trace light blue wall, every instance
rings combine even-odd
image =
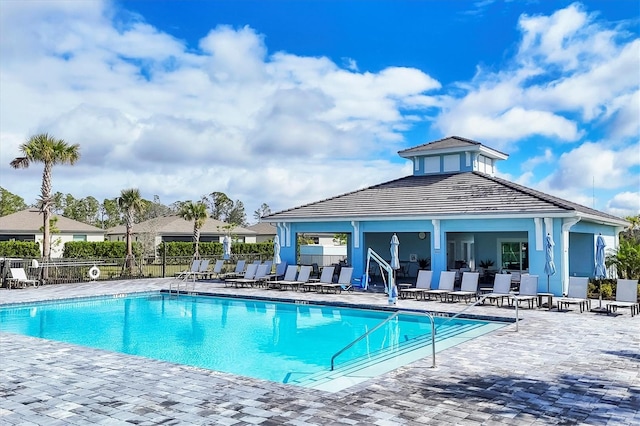
[[[434,234],[434,227],[431,220],[383,221],[359,222],[360,246],[356,248],[353,243],[353,226],[349,221],[292,223],[290,227],[291,231],[291,247],[282,246],[281,257],[291,264],[296,262],[295,239],[296,233],[345,233],[349,235],[347,252],[348,260],[354,268],[354,277],[359,277],[365,272],[367,247],[371,247],[385,259],[390,259],[389,244],[393,232],[397,233],[400,240],[400,260],[409,260],[409,254],[414,253],[421,257],[431,257],[431,268],[434,272],[434,284],[438,284],[440,272],[447,269],[447,233],[470,233],[474,235],[474,247],[476,267],[482,259],[492,259],[495,263],[494,268],[499,269],[501,265],[497,255],[497,238],[512,238],[525,236],[529,249],[529,273],[539,276],[539,291],[547,292],[547,277],[544,272],[545,258],[544,243],[538,251],[536,245],[535,223],[532,218],[512,219],[465,219],[456,220],[452,219],[440,221],[441,242],[439,251],[435,249],[434,239],[440,237]],[[579,222],[571,228],[569,236],[569,275],[590,276],[589,272],[592,268],[594,252],[593,247],[594,234],[614,235],[615,231],[613,227]],[[555,244],[553,252],[557,273],[549,277],[550,290],[557,295],[562,294],[562,219],[554,219],[552,229]],[[425,232],[428,237],[424,240],[418,240],[418,232]],[[550,230],[544,229],[544,234]]]

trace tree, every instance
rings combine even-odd
[[[237,200],[229,212],[225,222],[242,226],[247,226],[246,216],[243,203],[239,200]]]
[[[106,229],[114,227],[121,223],[121,214],[120,209],[118,205],[118,197],[113,199],[104,199],[99,209],[100,219],[100,225],[99,225],[102,229]]]
[[[618,278],[625,279],[640,279],[640,242],[632,239],[621,238],[617,250],[612,250],[607,254],[605,263],[607,267],[615,266],[617,272]]]
[[[254,219],[258,222],[265,216],[271,214],[271,210],[269,206],[265,203],[263,203],[260,207],[260,208],[255,211],[254,212]]]
[[[25,143],[20,145],[19,149],[23,155],[12,160],[10,164],[14,169],[24,168],[28,168],[31,163],[44,163],[42,179],[41,193],[39,205],[40,209],[43,214],[43,256],[44,260],[50,260],[50,227],[52,192],[52,169],[55,164],[75,164],[80,158],[79,144],[70,145],[63,140],[55,138],[45,133],[33,136]],[[43,279],[48,278],[47,269],[43,269]]]
[[[221,192],[213,192],[208,196],[211,198],[204,197],[203,202],[207,203],[211,210],[211,218],[227,222],[229,222],[228,218],[230,210],[233,208],[233,201],[225,194]]]
[[[145,204],[138,189],[132,189],[125,189],[121,191],[121,195],[117,200],[118,205],[125,215],[126,239],[127,253],[125,263],[126,267],[128,267],[132,276],[134,272],[134,263],[132,241],[132,231],[136,214],[140,214],[145,209]]]
[[[179,216],[188,221],[194,221],[193,239],[194,243],[194,257],[199,259],[199,246],[200,230],[204,224],[208,216],[207,207],[203,202],[198,202],[194,203],[188,200],[182,207],[179,213]]]
[[[23,198],[19,196],[14,194],[2,187],[0,187],[0,216],[4,216],[18,212],[27,209],[27,206]]]

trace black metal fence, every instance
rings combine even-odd
[[[8,288],[8,282],[11,277],[10,268],[23,268],[28,278],[38,280],[43,284],[53,284],[143,278],[157,278],[172,277],[191,268],[193,257],[141,257],[128,260],[124,258],[114,259],[55,259],[45,262],[40,259],[0,258],[0,283],[2,287]],[[244,254],[239,256],[234,255],[226,261],[222,272],[232,271],[240,258],[250,262],[257,260],[263,261],[268,259],[258,254]],[[205,257],[200,259],[210,259],[210,269],[220,257]]]

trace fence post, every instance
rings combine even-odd
[[[165,278],[166,260],[166,244],[163,244],[162,263],[162,278]]]

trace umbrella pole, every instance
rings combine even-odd
[[[550,277],[551,276],[547,275],[547,293],[551,292],[550,291]]]

